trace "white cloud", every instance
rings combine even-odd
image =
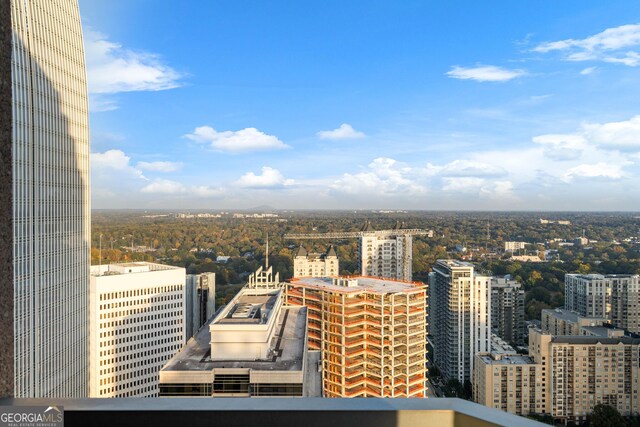
[[[156,91],[170,89],[180,86],[181,74],[169,66],[162,63],[158,55],[150,53],[130,50],[117,43],[108,40],[105,35],[93,31],[86,31],[84,35],[87,66],[87,75],[89,92],[95,94],[109,94],[136,91]],[[98,106],[94,105],[94,108],[105,108]],[[108,107],[113,109],[113,105]]]
[[[533,142],[544,147],[544,155],[555,160],[574,160],[580,157],[586,146],[586,141],[583,136],[574,134],[546,134],[534,137]]]
[[[366,136],[363,132],[357,131],[349,124],[343,123],[337,129],[325,131],[321,131],[316,134],[321,139],[337,140],[348,139],[360,139]]]
[[[102,172],[117,171],[123,174],[131,175],[138,178],[146,179],[141,171],[130,165],[130,158],[123,151],[114,149],[101,153],[91,153],[91,162],[92,172],[97,173]]]
[[[480,82],[502,82],[507,81],[526,75],[526,71],[519,69],[508,69],[496,66],[488,65],[489,66],[465,67],[455,66],[445,74],[452,78],[474,80]]]
[[[466,160],[456,160],[442,166],[435,166],[429,163],[426,168],[427,172],[427,175],[438,175],[446,177],[481,177],[502,176],[507,172],[501,167],[481,162]]]
[[[626,121],[614,122],[599,124],[596,123],[583,125],[583,132],[590,142],[604,148],[608,148],[626,150],[640,150],[640,114]]]
[[[617,27],[609,28],[599,33],[583,39],[568,39],[557,41],[541,43],[533,49],[535,52],[545,53],[553,51],[561,51],[566,53],[565,59],[571,61],[601,60],[605,62],[618,63],[634,67],[640,65],[640,53],[628,49],[640,46],[640,24],[631,24]]]
[[[156,179],[140,190],[142,193],[161,194],[181,194],[187,191],[186,187],[182,184],[178,182],[164,179]]]
[[[138,162],[136,166],[138,169],[159,172],[173,172],[177,171],[182,168],[183,164],[179,162],[161,161],[157,161],[155,162]]]
[[[417,195],[425,193],[427,189],[423,184],[418,183],[418,171],[399,163],[395,160],[390,158],[376,158],[368,165],[368,169],[364,172],[353,174],[345,173],[331,185],[331,189],[337,192],[354,195],[375,196]]]
[[[485,184],[485,179],[481,178],[473,177],[444,177],[443,180],[443,184],[442,191],[461,192],[478,192],[481,187]]]
[[[211,147],[217,150],[229,152],[239,152],[265,150],[272,150],[290,148],[275,136],[266,134],[253,127],[243,129],[236,131],[225,131],[219,132],[209,126],[202,126],[196,128],[193,133],[185,135],[185,137],[194,141],[202,143],[209,143]]]
[[[597,67],[588,67],[580,71],[580,74],[583,75],[587,75],[591,74],[597,70]]]
[[[273,168],[265,166],[261,169],[262,174],[257,175],[252,172],[249,172],[243,175],[236,183],[237,187],[248,188],[254,188],[258,189],[265,188],[280,188],[294,184],[294,181],[290,179],[285,179],[281,172]]]
[[[575,177],[596,178],[619,179],[623,177],[622,165],[600,162],[593,164],[582,164],[568,169],[563,175],[561,179],[566,182],[571,182]]]

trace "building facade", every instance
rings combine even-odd
[[[424,285],[393,280],[361,277],[295,278],[286,284],[286,304],[293,306],[304,306],[308,308],[309,324],[308,342],[309,350],[322,350],[322,376],[325,397],[426,397],[426,321],[425,317],[426,297]]]
[[[504,248],[505,252],[512,252],[520,250],[525,249],[527,244],[526,242],[512,241],[508,241],[504,242]]]
[[[324,254],[310,253],[302,246],[299,247],[294,256],[293,263],[294,268],[293,277],[322,277],[335,276],[339,275],[339,261],[334,248],[331,244]]]
[[[319,352],[309,352],[306,345],[307,331],[307,309],[303,307],[283,307],[283,289],[261,289],[244,287],[216,317],[208,322],[160,371],[160,397],[266,397],[321,397],[320,376],[318,369],[320,357]]]
[[[191,338],[199,329],[215,312],[215,282],[215,273],[208,272],[199,274],[187,275],[185,284],[186,296],[185,300],[187,317],[186,328],[186,339]]]
[[[581,331],[581,335],[570,335],[556,336],[538,329],[531,329],[529,335],[529,356],[515,355],[477,354],[474,372],[474,400],[478,403],[519,415],[538,414],[551,415],[556,422],[564,423],[571,422],[580,423],[585,421],[596,405],[603,404],[616,408],[623,416],[640,414],[640,339],[620,335],[621,330],[599,327],[585,326]]]
[[[640,334],[640,275],[611,275],[589,274],[565,274],[565,309],[573,311],[584,317],[601,317],[609,319],[613,325]]]
[[[523,345],[525,338],[524,299],[524,290],[521,283],[506,277],[492,277],[491,282],[491,325],[493,332],[506,341],[518,345]]]
[[[604,318],[593,318],[583,317],[573,312],[563,309],[557,308],[555,309],[543,309],[541,312],[541,329],[553,335],[582,335],[583,328],[588,327],[600,327],[609,321]]]
[[[89,371],[88,354],[89,343],[88,316],[90,248],[89,150],[88,103],[83,40],[77,0],[11,0],[12,37],[13,163],[14,308],[15,363],[15,397],[52,397],[79,398],[88,396]]]
[[[491,302],[490,287],[491,276],[476,274],[473,264],[455,260],[438,260],[429,276],[429,332],[434,349],[433,360],[445,377],[463,382],[472,379],[474,360],[474,356],[478,353],[490,351],[491,329]]]
[[[394,230],[398,230],[397,233],[376,232],[373,228],[370,223],[366,223],[362,230],[359,239],[360,271],[362,275],[367,276],[388,278],[407,281],[412,281],[412,234],[402,234],[400,224],[397,224]]]
[[[163,365],[180,350],[185,341],[187,316],[186,307],[185,269],[163,265],[143,262],[94,266],[91,270],[90,301],[90,364],[92,368],[90,378],[90,397],[158,397],[159,387],[159,372]]]

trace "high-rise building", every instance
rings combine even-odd
[[[445,377],[463,382],[472,378],[474,357],[477,353],[490,351],[491,331],[491,304],[490,287],[491,276],[477,274],[473,264],[455,260],[438,260],[429,276],[429,307],[428,312],[429,332],[434,350],[433,361]]]
[[[518,345],[524,344],[525,331],[524,308],[524,290],[521,283],[506,277],[496,277],[494,276],[491,281],[491,325],[493,332],[503,339],[510,343],[514,343]]]
[[[332,244],[324,254],[314,253],[310,253],[301,245],[295,253],[293,261],[294,268],[293,277],[323,277],[339,275],[339,260]]]
[[[191,338],[199,329],[215,312],[215,273],[209,272],[198,274],[190,274],[186,276],[186,311],[187,315],[186,330],[186,339]]]
[[[476,355],[473,386],[474,400],[478,403],[520,415],[537,414],[551,415],[555,421],[582,423],[599,403],[612,406],[625,416],[636,415],[640,412],[640,365],[640,339],[622,335],[622,330],[608,327],[596,326],[582,326],[579,330],[580,335],[556,335],[534,328],[529,331],[529,355],[482,353]]]
[[[209,321],[160,371],[160,397],[173,397],[203,396],[212,397],[262,397],[266,396],[309,397],[321,397],[321,384],[318,366],[320,359],[319,352],[309,352],[306,345],[307,327],[307,309],[303,307],[283,307],[283,289],[261,289],[244,287],[217,316]]]
[[[308,345],[310,350],[321,350],[324,397],[426,397],[426,294],[423,284],[406,282],[389,279],[362,277],[334,277],[329,278],[295,278],[286,284],[286,304],[294,306],[306,306],[308,310]]]
[[[91,267],[90,304],[90,397],[158,397],[159,387],[159,372],[163,365],[181,349],[186,337],[185,269],[147,262],[133,262],[129,263],[95,266]]]
[[[359,239],[359,250],[361,266],[360,271],[362,275],[373,277],[381,277],[408,281],[412,281],[412,235],[408,233],[403,235],[401,225],[398,223],[394,229],[398,232],[376,232],[368,221],[361,231]]]
[[[591,274],[565,274],[565,308],[584,317],[596,317],[607,318],[613,325],[640,334],[640,275],[623,275],[613,274],[609,275]]]
[[[89,146],[87,89],[82,31],[77,0],[11,0],[12,25],[13,157],[14,310],[15,364],[15,397],[57,397],[78,398],[87,396],[89,380],[89,345],[88,312],[90,249]]]

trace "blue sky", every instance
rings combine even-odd
[[[524,210],[640,210],[640,9],[636,1],[486,1],[304,1],[213,1],[115,0],[107,2],[79,0],[85,34],[91,114],[92,207],[98,208],[231,209],[267,205],[277,208]]]

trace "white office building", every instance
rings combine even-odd
[[[412,235],[408,233],[403,235],[400,231],[396,234],[392,233],[376,232],[368,222],[361,231],[359,242],[359,251],[361,264],[360,269],[362,275],[373,277],[381,277],[412,282]],[[402,230],[399,224],[393,229],[395,230]]]
[[[89,145],[87,84],[81,23],[77,0],[11,0],[12,38],[12,100],[13,108],[12,151],[13,155],[14,317],[14,380],[15,398],[80,398],[87,397],[89,376],[88,351],[88,300],[90,249]]]
[[[476,273],[473,264],[455,260],[438,260],[429,276],[429,299],[428,314],[429,332],[434,351],[433,360],[445,377],[451,379],[456,379],[460,381],[471,380],[473,374],[474,356],[478,353],[491,351],[491,277]]]
[[[186,339],[185,269],[176,267],[144,262],[95,266],[91,268],[90,302],[90,397],[153,397],[159,394],[159,372],[163,365],[180,350]]]

